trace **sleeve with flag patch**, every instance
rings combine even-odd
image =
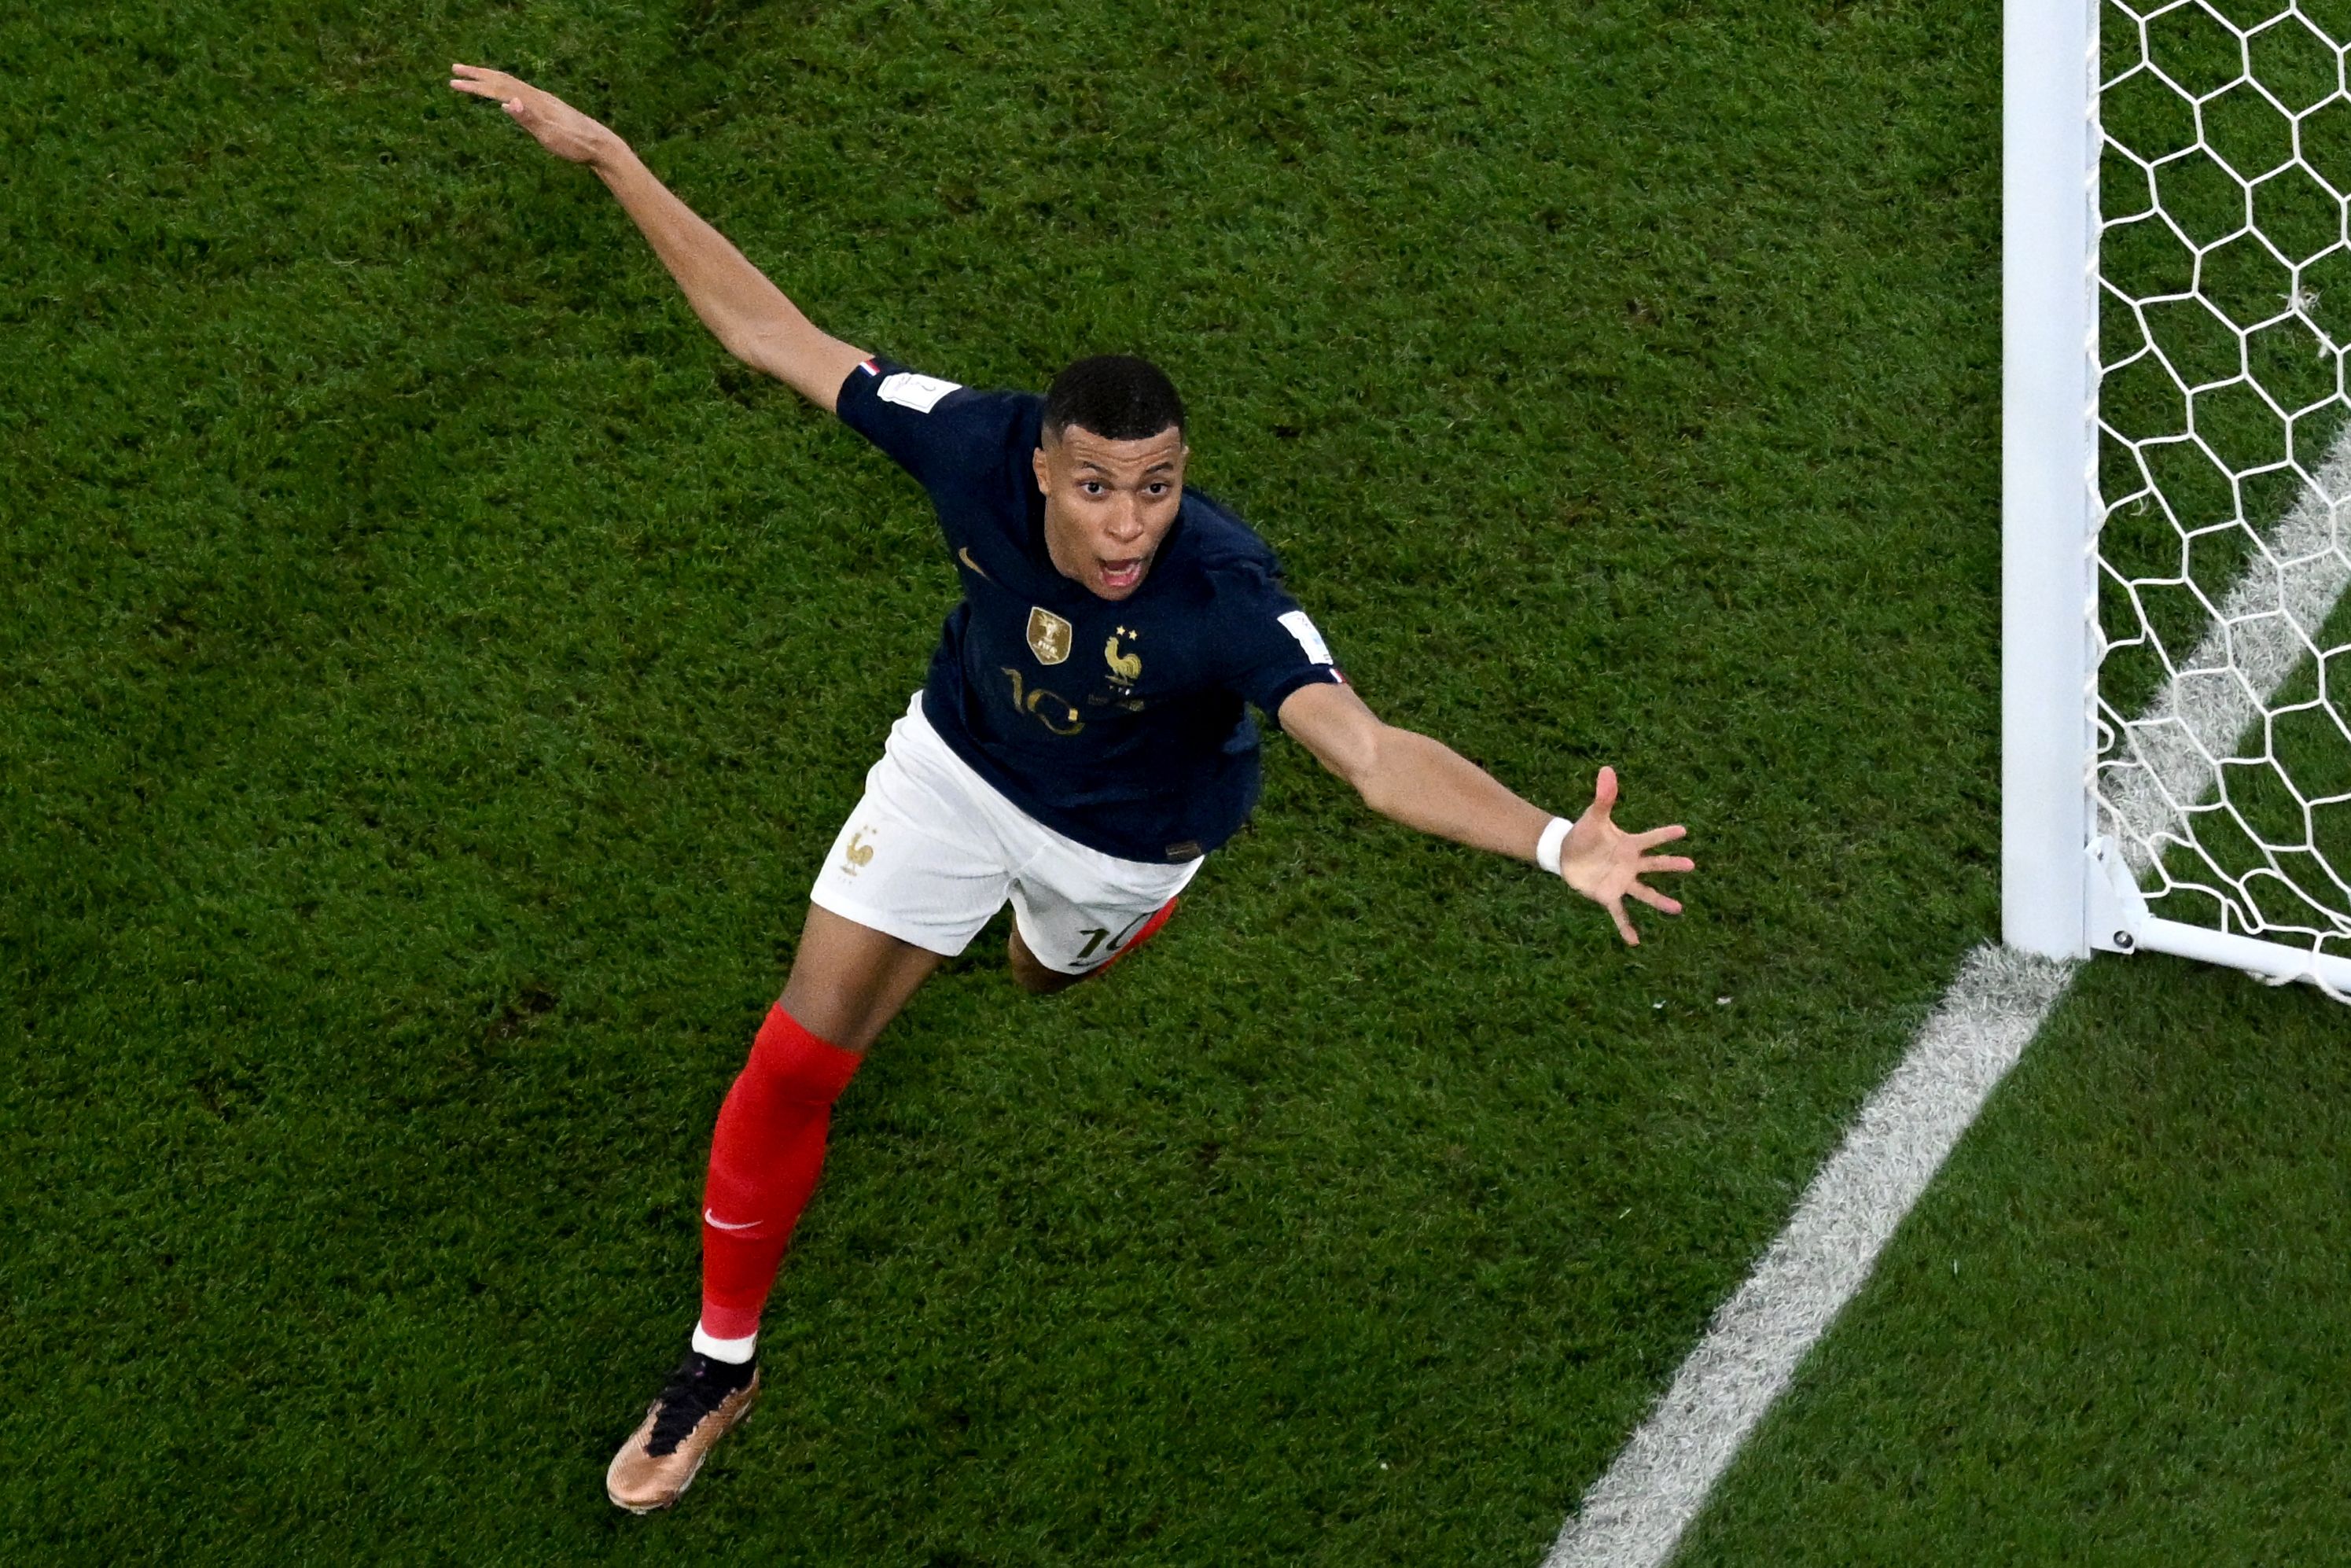
[[[840,390],[835,410],[842,422],[884,452],[927,488],[935,490],[943,480],[951,483],[977,463],[1000,462],[1005,417],[1000,400],[936,377],[921,374],[877,355],[852,370]]]
[[[1215,618],[1227,653],[1223,683],[1277,725],[1280,706],[1294,690],[1310,684],[1344,684],[1344,678],[1320,631],[1270,572],[1252,571],[1225,578],[1219,584]]]

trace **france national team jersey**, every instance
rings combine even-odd
[[[1187,486],[1177,517],[1136,591],[1123,602],[1102,600],[1050,564],[1030,456],[1041,442],[1043,399],[1034,394],[973,391],[873,359],[852,371],[838,394],[839,417],[904,466],[930,494],[965,595],[946,619],[924,695],[924,712],[945,742],[1032,819],[1085,845],[1127,861],[1191,861],[1224,841],[1244,822],[1259,794],[1258,733],[1245,703],[1270,716],[1301,685],[1342,680],[1318,632],[1281,585],[1273,552],[1237,517]]]

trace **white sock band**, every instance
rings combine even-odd
[[[691,1339],[691,1349],[714,1360],[732,1364],[743,1364],[753,1359],[758,1337],[756,1333],[736,1339],[720,1339],[708,1334],[698,1321]]]
[[[1545,827],[1539,840],[1535,854],[1536,862],[1542,870],[1553,875],[1562,873],[1562,849],[1573,824],[1565,818],[1553,817]]]

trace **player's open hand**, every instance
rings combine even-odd
[[[454,64],[449,86],[453,90],[498,101],[508,116],[554,155],[576,163],[594,163],[619,146],[618,138],[606,127],[552,95],[505,73],[463,64]]]
[[[1603,767],[1598,773],[1593,801],[1574,823],[1561,850],[1562,877],[1571,887],[1606,908],[1626,945],[1638,945],[1639,937],[1628,915],[1625,901],[1629,896],[1669,915],[1680,914],[1680,903],[1646,884],[1642,878],[1656,873],[1686,873],[1694,869],[1694,862],[1687,857],[1647,853],[1656,846],[1684,838],[1687,830],[1674,824],[1638,833],[1627,833],[1614,825],[1611,815],[1617,798],[1617,781],[1612,768]]]

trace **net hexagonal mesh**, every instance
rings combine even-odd
[[[2351,577],[2351,412],[2344,361],[2351,338],[2351,0],[2105,0],[2099,16],[2098,506],[2097,832],[2114,836],[2156,915],[2339,955],[2351,950],[2351,617],[2341,601]]]

